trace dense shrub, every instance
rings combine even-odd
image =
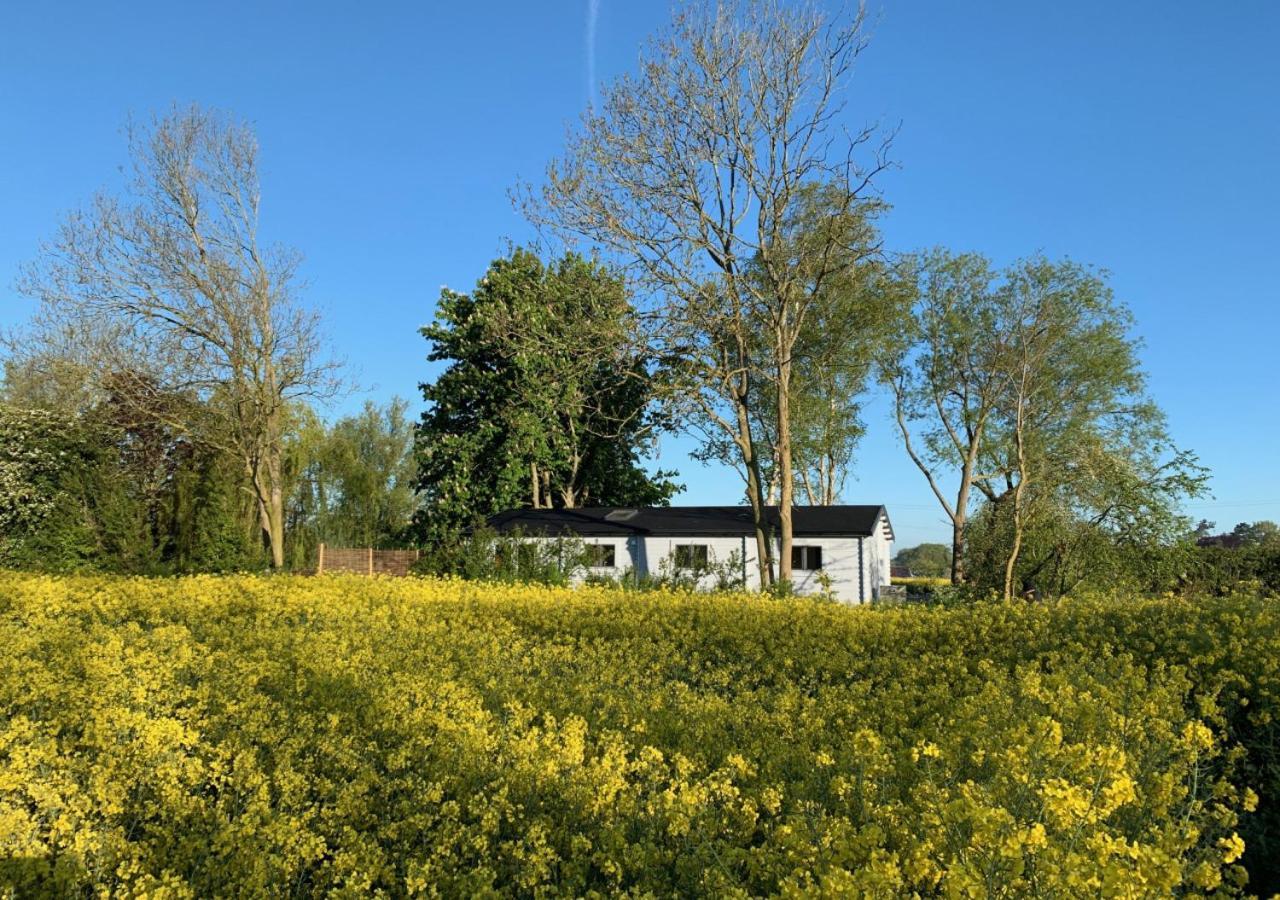
[[[1270,544],[1230,548],[1211,546],[1185,548],[1182,557],[1176,587],[1184,592],[1222,595],[1245,589],[1260,589],[1265,592],[1280,593],[1280,545]]]
[[[224,452],[196,445],[183,436],[164,433],[164,427],[125,426],[112,419],[108,408],[77,416],[0,405],[0,566],[49,572],[106,572],[126,574],[159,574],[186,571],[231,571],[262,567],[264,561],[252,521],[247,519],[236,467]]]
[[[784,894],[1134,896],[1236,894],[1249,867],[1254,888],[1267,886],[1279,772],[1275,752],[1280,690],[1280,602],[1252,597],[1146,600],[1086,598],[1057,603],[873,610],[747,596],[479,585],[459,581],[203,577],[163,580],[0,576],[0,880],[18,893],[171,891],[174,895],[385,895]]]
[[[581,539],[566,535],[550,540],[531,540],[521,531],[499,532],[479,523],[467,533],[448,540],[437,541],[427,546],[414,568],[415,574],[442,577],[458,577],[472,581],[551,586],[567,586],[571,575],[586,565],[586,549]]]
[[[917,602],[933,603],[946,601],[953,597],[968,597],[970,592],[954,588],[948,577],[914,576],[910,577],[896,577],[891,580],[893,586],[902,588],[906,599]]]

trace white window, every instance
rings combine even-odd
[[[822,546],[792,546],[792,566],[793,570],[813,571],[822,569]]]
[[[674,561],[676,569],[685,570],[704,570],[708,568],[709,559],[708,546],[699,544],[674,545]]]
[[[587,565],[592,568],[615,568],[615,547],[611,544],[594,544],[586,546],[586,553]]]

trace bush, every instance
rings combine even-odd
[[[952,585],[949,578],[943,577],[900,577],[892,579],[892,585],[903,588],[906,602],[937,606],[951,606],[987,598],[990,592],[972,586],[962,585]]]
[[[583,569],[587,560],[583,541],[571,536],[558,537],[552,541],[530,540],[519,530],[501,533],[482,525],[478,525],[468,533],[449,540],[436,541],[425,550],[414,568],[416,574],[445,577],[455,576],[475,581],[566,586],[575,573]]]
[[[158,438],[154,430],[129,431],[101,409],[78,417],[0,405],[0,566],[49,572],[105,572],[123,574],[170,574],[176,572],[262,569],[265,564],[254,523],[244,502],[237,468],[226,454],[173,436]]]
[[[1185,548],[1174,587],[1186,593],[1209,593],[1220,596],[1243,590],[1253,590],[1275,594],[1280,592],[1280,546],[1272,544],[1229,548],[1210,546]]]
[[[604,895],[1143,895],[1239,893],[1248,868],[1254,888],[1277,888],[1274,840],[1280,769],[1274,756],[1280,707],[1280,601],[1249,597],[1147,600],[1098,597],[1051,603],[873,610],[737,595],[544,588],[419,579],[197,577],[165,580],[0,576],[0,878],[14,893],[224,895]]]

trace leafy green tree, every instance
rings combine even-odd
[[[1003,391],[984,467],[991,476],[979,483],[989,502],[1005,507],[1000,517],[1008,526],[1002,589],[1005,599],[1012,597],[1020,581],[1025,588],[1034,584],[1035,566],[1020,565],[1026,531],[1036,519],[1084,521],[1094,528],[1110,530],[1125,544],[1168,542],[1186,531],[1187,524],[1177,511],[1181,499],[1201,493],[1205,478],[1193,455],[1172,446],[1162,411],[1146,394],[1146,379],[1137,357],[1138,342],[1129,336],[1133,318],[1097,272],[1073,262],[1033,257],[1007,268],[1000,292]],[[1056,555],[1045,555],[1040,562],[1046,564]]]
[[[633,315],[622,282],[599,265],[571,252],[549,266],[528,250],[516,249],[508,257],[495,260],[470,295],[443,290],[434,323],[421,331],[431,344],[429,360],[449,364],[436,380],[421,387],[428,405],[417,431],[418,486],[424,504],[418,519],[421,535],[434,540],[452,536],[478,518],[515,506],[649,505],[665,503],[676,489],[663,472],[650,476],[640,464],[640,450],[662,424],[651,409],[652,379],[646,358],[632,348]]]
[[[168,519],[159,498],[139,476],[140,468],[135,456],[137,437],[101,416],[76,416],[44,410],[6,408],[0,414],[0,443],[4,448],[0,461],[0,558],[9,566],[54,571],[95,570],[147,573],[164,571]]]
[[[1240,522],[1236,525],[1231,534],[1240,539],[1241,545],[1248,546],[1280,545],[1280,527],[1275,522],[1268,520],[1261,520],[1251,523]]]
[[[384,409],[368,402],[360,414],[338,420],[331,432],[331,455],[339,476],[339,497],[333,515],[361,546],[381,546],[401,540],[418,505],[413,485],[416,473],[413,457],[413,422],[407,414],[408,402],[395,397]]]
[[[12,400],[41,400],[23,388],[25,379],[5,380],[3,397],[10,402],[0,413],[0,481],[8,486],[0,490],[0,555],[8,565],[47,570],[95,570],[134,573],[244,569],[260,566],[264,558],[241,470],[231,456],[164,422],[157,407],[190,401],[136,377],[105,379],[80,401],[49,409],[14,406]],[[10,365],[9,377],[19,371]]]
[[[994,284],[997,277],[988,260],[976,254],[955,254],[937,249],[906,261],[914,281],[912,314],[898,339],[887,344],[880,368],[881,379],[893,393],[895,418],[908,455],[925,477],[952,525],[952,583],[965,582],[966,540],[969,519],[981,481],[980,462],[988,445],[1003,386],[1001,377],[1003,342],[998,332],[1000,309]],[[947,488],[947,476],[954,478],[954,487]]]
[[[413,453],[414,430],[405,399],[393,398],[385,407],[368,400],[359,414],[345,417],[328,426],[308,410],[299,410],[290,447],[290,470],[295,474],[288,519],[292,534],[289,557],[294,568],[310,563],[317,543],[362,547],[391,547],[403,543],[417,505],[415,493],[416,468]]]
[[[35,531],[53,512],[59,503],[61,488],[60,479],[75,460],[67,451],[76,445],[71,421],[47,411],[27,410],[5,406],[0,408],[0,538],[6,556],[13,556],[16,544]]]
[[[944,544],[936,543],[924,543],[919,545],[899,551],[894,558],[894,564],[910,569],[913,575],[928,577],[944,577],[949,574],[951,566],[951,548]]]
[[[1141,547],[1174,540],[1189,527],[1176,512],[1181,499],[1203,491],[1204,473],[1192,455],[1173,446],[1161,411],[1146,393],[1129,311],[1119,303],[1101,275],[1077,263],[1032,257],[996,274],[984,258],[943,253],[925,255],[918,264],[920,297],[909,342],[885,370],[895,395],[898,420],[909,454],[925,474],[953,523],[953,581],[970,575],[1008,597],[1052,573],[1058,587],[1069,584],[1087,545]],[[985,500],[982,548],[967,548],[969,517],[975,494]],[[940,488],[941,474],[958,472],[960,488],[952,501]],[[1034,534],[1038,550],[1026,557]],[[965,572],[973,563],[983,567],[980,573]],[[913,428],[923,440],[913,443]]]
[[[172,567],[181,572],[230,572],[262,569],[268,561],[252,496],[245,490],[240,463],[233,455],[217,448],[190,444],[183,448],[183,459],[175,473],[172,488],[172,515],[170,537]]]
[[[792,273],[791,289],[805,298],[793,304],[795,323],[784,328],[795,336],[789,350],[789,399],[779,405],[782,384],[777,377],[762,378],[761,387],[776,415],[762,416],[763,430],[774,438],[769,456],[781,503],[785,460],[789,458],[799,501],[813,505],[836,504],[852,463],[854,450],[865,430],[860,412],[873,362],[887,339],[901,329],[909,295],[899,288],[882,254],[877,220],[887,206],[877,199],[850,200],[846,185],[817,181],[800,187],[771,254],[757,256],[753,271],[781,264]],[[762,333],[760,344],[777,345],[780,336],[776,325]],[[785,441],[779,431],[783,408],[787,413]],[[761,369],[769,372],[768,354]]]
[[[1082,588],[1112,589],[1120,585],[1138,591],[1172,589],[1191,561],[1185,557],[1187,521],[1179,512],[1183,498],[1202,492],[1204,474],[1191,454],[1179,450],[1163,455],[1140,449],[1092,455],[1097,468],[1074,466],[1028,491],[1021,553],[1013,575],[1017,589],[1060,596]],[[1012,506],[1007,493],[995,502],[986,502],[972,521],[967,544],[972,585],[984,590],[1003,593],[1006,567],[1013,538]]]

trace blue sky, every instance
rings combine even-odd
[[[536,178],[589,97],[588,63],[602,81],[633,67],[642,38],[668,18],[668,3],[598,0],[593,42],[589,0],[477,3],[49,3],[7,3],[0,38],[0,326],[23,321],[30,307],[10,289],[17,267],[73,206],[120,176],[125,118],[192,101],[231,110],[255,123],[263,148],[265,229],[305,253],[309,296],[327,315],[333,342],[366,387],[335,412],[396,393],[418,402],[417,383],[432,376],[417,328],[429,320],[441,284],[467,290],[506,242],[530,236],[506,195],[517,178]],[[888,246],[901,250],[937,245],[986,253],[1001,263],[1038,250],[1110,269],[1116,291],[1135,310],[1153,395],[1168,411],[1174,436],[1213,470],[1213,495],[1188,510],[1228,528],[1237,521],[1280,517],[1280,290],[1274,270],[1280,253],[1280,5],[1260,0],[1211,5],[1185,2],[955,3],[885,0],[849,93],[849,121],[899,125],[894,169],[881,183],[893,211],[884,224]],[[902,546],[946,535],[941,516],[922,479],[902,454],[882,403],[873,403],[848,501],[887,503]],[[661,449],[660,465],[679,468],[689,488],[681,503],[735,502],[737,476],[686,460],[687,442],[670,440]]]

